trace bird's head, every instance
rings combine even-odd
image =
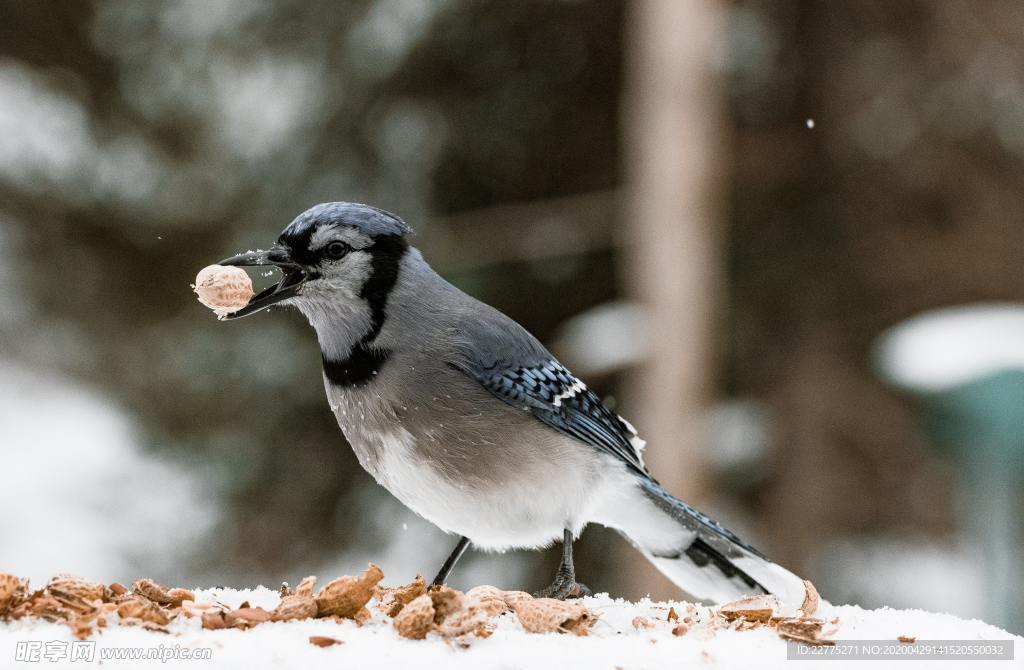
[[[344,202],[318,204],[301,214],[284,229],[275,244],[267,251],[247,252],[220,261],[219,265],[240,266],[277,266],[284,274],[278,283],[252,297],[246,306],[224,318],[231,319],[247,316],[278,303],[292,304],[302,309],[317,303],[337,303],[343,301],[364,301],[372,305],[375,299],[384,298],[396,280],[398,264],[408,247],[404,237],[411,230],[399,217],[368,205]]]

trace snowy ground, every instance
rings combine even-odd
[[[786,661],[787,645],[770,626],[747,630],[709,629],[699,623],[681,636],[671,634],[675,624],[665,620],[670,606],[685,613],[685,603],[627,602],[600,595],[582,601],[601,616],[586,637],[558,633],[538,634],[525,632],[512,612],[499,616],[494,634],[486,638],[471,637],[462,644],[432,634],[420,641],[398,637],[390,619],[371,606],[373,619],[361,626],[349,619],[338,623],[329,619],[264,623],[248,630],[202,630],[199,619],[180,617],[169,625],[169,633],[149,631],[139,627],[110,625],[84,642],[95,642],[91,661],[69,659],[73,653],[86,654],[66,625],[28,618],[0,623],[0,667],[141,668],[151,667],[284,668],[609,668],[778,668],[851,667],[852,662],[820,661]],[[1013,640],[1018,652],[1024,639],[982,622],[915,610],[864,610],[856,606],[823,606],[816,616],[839,622],[824,629],[835,640],[885,640],[899,646],[898,636],[914,637],[918,640]],[[217,601],[234,608],[245,602],[271,610],[279,603],[278,593],[261,587],[253,590],[198,590],[196,601]],[[176,647],[193,652],[208,648],[209,659],[162,661],[119,660],[100,657],[110,653],[136,653],[124,649],[160,649],[172,653]],[[978,666],[978,661],[917,662],[877,660],[857,663],[873,669],[947,666],[964,670]],[[324,648],[309,643],[310,635],[332,638],[341,642]],[[986,662],[983,667],[1024,667],[1022,660]],[[709,611],[699,607],[698,622],[709,621]],[[643,617],[651,628],[633,622],[636,617]],[[34,648],[39,656],[35,662],[28,660]]]

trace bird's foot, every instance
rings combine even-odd
[[[535,593],[534,596],[538,598],[554,598],[560,600],[579,598],[592,595],[592,591],[586,585],[576,582],[573,575],[558,574],[551,585]]]

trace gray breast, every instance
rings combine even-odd
[[[403,375],[392,369],[403,363],[400,359],[388,363],[373,382],[356,388],[339,388],[328,385],[328,394],[340,425],[353,447],[362,465],[382,483],[388,476],[381,469],[389,460],[382,450],[399,448],[393,436],[400,435],[407,437],[401,447],[411,450],[408,457],[421,467],[431,469],[437,477],[471,487],[499,486],[525,477],[552,476],[552,463],[582,460],[589,450],[583,445],[566,440],[526,412],[502,403],[462,373],[447,366],[422,363],[419,368],[410,365]]]

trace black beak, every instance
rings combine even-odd
[[[246,305],[237,311],[223,316],[225,320],[237,319],[260,311],[278,302],[295,296],[304,282],[309,278],[309,274],[297,263],[293,261],[287,248],[276,245],[267,251],[247,252],[221,260],[217,264],[227,266],[261,266],[272,265],[280,268],[283,274],[281,281],[253,296]]]

